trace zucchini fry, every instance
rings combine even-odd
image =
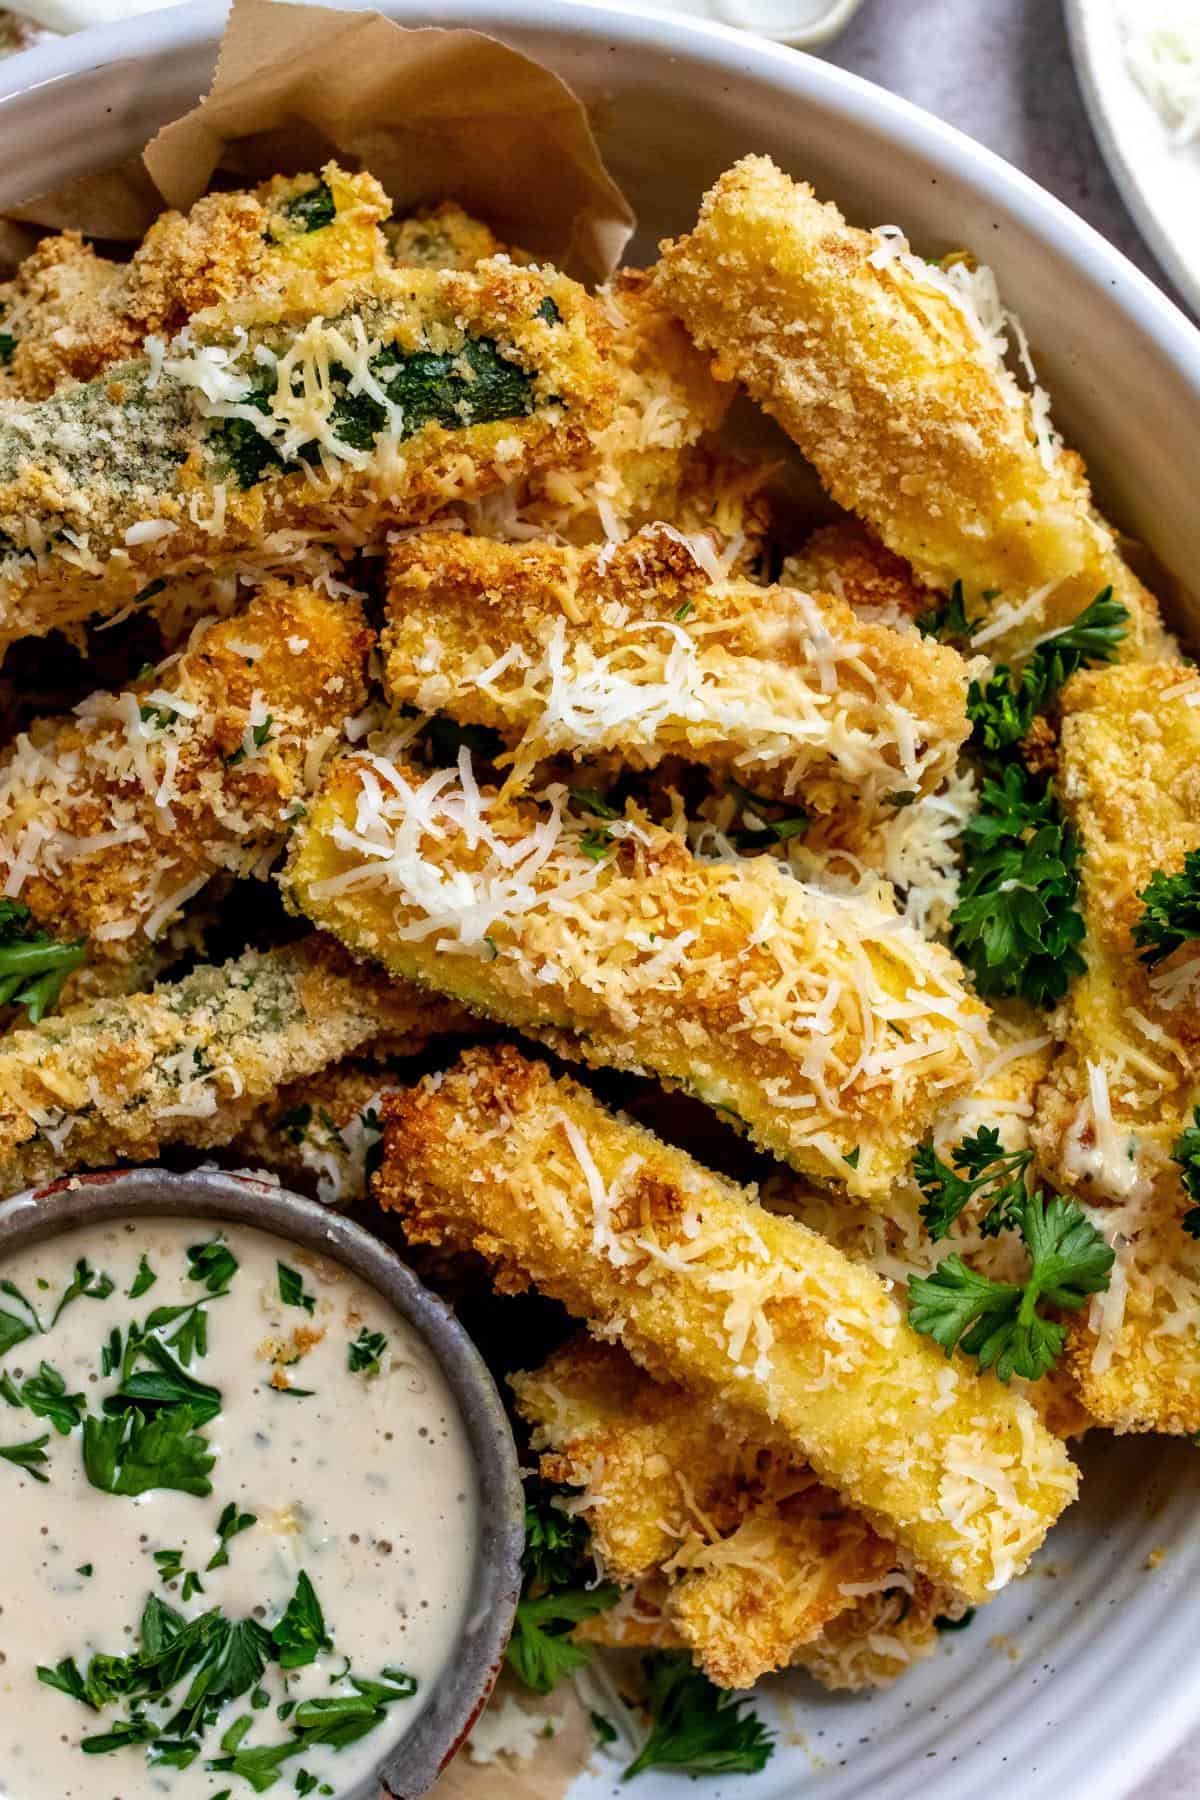
[[[1131,932],[1144,911],[1140,895],[1156,872],[1173,875],[1200,844],[1200,675],[1179,665],[1164,664],[1080,672],[1063,690],[1059,785],[1066,811],[1082,837],[1086,968],[1066,1001],[1066,1046],[1039,1095],[1035,1138],[1047,1174],[1084,1202],[1118,1254],[1110,1289],[1072,1327],[1072,1361],[1086,1406],[1104,1423],[1119,1429],[1190,1433],[1200,1429],[1200,1245],[1181,1224],[1189,1203],[1172,1150],[1200,1101],[1200,948],[1192,939],[1152,966],[1143,963]]]
[[[0,322],[13,343],[3,391],[30,400],[43,399],[67,383],[92,380],[111,365],[137,356],[150,335],[172,336],[201,310],[257,292],[283,289],[295,281],[317,278],[325,284],[384,270],[388,262],[380,225],[391,207],[379,184],[369,174],[350,175],[331,162],[319,176],[277,177],[252,191],[204,195],[185,215],[171,210],[157,219],[127,265],[102,259],[75,232],[44,239],[0,291]]]
[[[6,894],[28,906],[35,921],[63,938],[87,937],[91,961],[128,963],[142,957],[214,874],[265,874],[341,732],[343,721],[365,706],[364,657],[373,640],[359,605],[275,581],[264,586],[240,616],[197,626],[184,648],[121,693],[94,693],[69,716],[39,721],[18,738],[0,765],[0,869]]]
[[[966,713],[967,665],[943,645],[857,620],[843,601],[730,579],[714,583],[679,530],[658,525],[602,550],[540,545],[513,546],[439,533],[413,535],[391,546],[388,568],[388,620],[383,636],[386,684],[393,703],[497,729],[510,747],[516,780],[523,781],[539,761],[564,752],[578,758],[615,750],[634,767],[653,767],[669,754],[696,761],[767,795],[830,811],[849,800],[869,814],[896,790],[932,791],[951,773],[969,729]]]
[[[508,247],[499,240],[487,225],[473,217],[454,201],[446,201],[432,207],[423,208],[404,218],[388,221],[382,228],[391,258],[397,266],[416,266],[439,269],[472,269],[480,262],[494,256],[511,254]]]
[[[588,1525],[606,1577],[631,1587],[657,1576],[665,1585],[663,1612],[712,1681],[739,1690],[793,1661],[798,1648],[854,1603],[842,1585],[881,1583],[897,1563],[897,1551],[820,1484],[803,1459],[757,1444],[751,1420],[745,1433],[731,1433],[725,1420],[707,1411],[683,1388],[651,1381],[620,1348],[580,1338],[554,1354],[540,1370],[511,1377],[519,1412],[531,1424],[544,1478],[583,1489],[577,1508]]]
[[[567,1057],[653,1074],[694,1094],[799,1170],[881,1202],[940,1108],[971,1085],[985,1035],[985,1008],[965,990],[957,963],[882,905],[806,888],[765,857],[724,864],[701,862],[674,836],[631,808],[622,820],[571,816],[562,787],[548,789],[545,806],[511,802],[477,785],[465,750],[458,770],[422,771],[376,753],[340,759],[295,835],[284,886],[292,905],[362,955],[543,1041]]]
[[[608,412],[609,388],[599,349],[605,331],[583,290],[565,277],[495,261],[472,273],[409,269],[325,288],[313,277],[299,290],[256,296],[193,316],[186,338],[151,341],[145,359],[112,366],[104,376],[36,403],[0,402],[0,589],[6,642],[118,610],[170,576],[237,554],[322,541],[350,549],[542,465],[579,460]]]
[[[832,595],[844,601],[863,620],[900,627],[911,625],[921,614],[937,608],[938,595],[918,581],[909,565],[854,520],[844,520],[816,529],[796,553],[785,559],[781,576],[783,585]]]
[[[985,1599],[1021,1570],[1076,1489],[1076,1474],[1061,1443],[1044,1430],[1028,1402],[948,1359],[909,1329],[884,1283],[805,1227],[757,1207],[752,1192],[707,1172],[690,1157],[604,1110],[585,1089],[504,1048],[469,1051],[451,1071],[385,1103],[385,1158],[375,1189],[383,1206],[400,1211],[410,1238],[477,1250],[497,1266],[497,1284],[506,1290],[534,1285],[608,1340],[618,1339],[648,1374],[686,1387],[719,1411],[732,1407],[731,1429],[752,1413],[763,1442],[809,1459],[818,1477],[936,1577],[970,1600]]]
[[[861,517],[927,586],[946,593],[961,579],[970,616],[981,616],[989,654],[1010,657],[1028,650],[1043,633],[1068,623],[1107,586],[1131,611],[1126,657],[1164,654],[1158,607],[1122,559],[1112,532],[1094,511],[1082,466],[1050,433],[1040,389],[1027,395],[1006,366],[1001,352],[1006,318],[993,291],[984,295],[982,309],[963,280],[914,256],[898,234],[858,230],[762,156],[749,156],[727,171],[705,198],[695,231],[664,247],[656,272],[656,290],[713,358],[714,373],[737,380],[790,433],[838,503]]]
[[[262,953],[251,951],[220,967],[202,965],[178,982],[161,984],[148,993],[74,1007],[32,1029],[11,1031],[0,1043],[0,1189],[5,1195],[80,1168],[104,1167],[119,1159],[154,1162],[165,1144],[211,1147],[227,1143],[280,1088],[355,1052],[382,1032],[420,1031],[430,1003],[412,989],[372,975],[317,935],[292,945]]]
[[[759,466],[742,467],[698,448],[701,437],[720,426],[734,390],[711,374],[708,361],[656,295],[648,272],[622,269],[596,296],[611,337],[608,367],[616,388],[612,415],[593,432],[589,455],[572,463],[548,462],[529,477],[467,510],[471,528],[489,536],[527,541],[533,535],[579,545],[615,543],[647,523],[668,518],[686,532],[715,531],[737,551],[739,540],[761,537],[766,503],[757,495],[769,471]]]

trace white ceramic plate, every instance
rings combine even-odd
[[[1163,268],[1192,308],[1200,314],[1200,142],[1178,147],[1171,142],[1169,127],[1143,92],[1128,65],[1121,33],[1119,0],[1065,0],[1073,58],[1091,120],[1106,161],[1126,203]]]
[[[594,106],[603,152],[643,219],[633,257],[651,257],[657,237],[689,226],[702,189],[744,151],[765,150],[866,224],[900,219],[928,254],[970,245],[999,270],[1007,297],[1022,313],[1064,431],[1086,453],[1100,492],[1120,523],[1144,538],[1186,587],[1200,569],[1200,510],[1194,499],[1200,456],[1200,335],[1158,290],[1087,226],[1018,172],[928,115],[829,65],[708,23],[576,0],[386,0],[382,8],[406,24],[466,24],[489,30],[557,68]],[[1084,1447],[1084,1499],[1054,1534],[1039,1566],[895,1689],[859,1699],[831,1696],[796,1678],[772,1683],[768,1700],[783,1733],[777,1755],[761,1777],[694,1784],[655,1775],[619,1790],[617,1763],[600,1762],[577,1783],[572,1800],[685,1800],[1031,1800],[1119,1800],[1200,1718],[1200,1451],[1159,1439],[1098,1440]],[[0,205],[133,155],[162,122],[188,108],[210,80],[223,9],[207,0],[40,47],[0,66]]]

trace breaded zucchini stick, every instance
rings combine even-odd
[[[607,366],[617,389],[612,416],[593,432],[589,456],[573,463],[551,462],[468,512],[472,527],[497,538],[543,536],[575,544],[610,544],[654,520],[669,519],[686,532],[713,531],[737,548],[737,538],[761,536],[763,503],[755,498],[769,471],[756,465],[744,468],[696,449],[703,435],[719,427],[732,397],[733,387],[714,378],[708,360],[655,294],[648,271],[622,270],[596,296],[612,338]]]
[[[154,1161],[165,1144],[225,1145],[279,1089],[358,1050],[382,1032],[420,1031],[430,1003],[415,990],[373,975],[317,935],[292,945],[262,953],[251,951],[220,967],[202,965],[178,982],[161,984],[148,993],[76,1006],[28,1030],[10,1031],[0,1045],[0,1190],[7,1194],[76,1169],[105,1166],[119,1159]]]
[[[1045,1431],[1029,1404],[993,1379],[951,1364],[932,1343],[911,1331],[883,1281],[803,1226],[760,1209],[751,1191],[711,1174],[687,1155],[605,1111],[585,1089],[504,1047],[468,1051],[451,1072],[385,1103],[385,1157],[376,1190],[383,1206],[401,1211],[410,1237],[479,1251],[498,1266],[497,1282],[506,1289],[534,1284],[607,1339],[618,1339],[648,1374],[686,1386],[707,1404],[755,1417],[764,1442],[806,1457],[819,1477],[934,1576],[972,1601],[987,1597],[1019,1572],[1076,1490],[1076,1474],[1060,1442]]]
[[[445,201],[433,207],[422,208],[403,218],[388,221],[382,228],[391,258],[398,265],[446,269],[471,269],[485,259],[510,252],[486,224],[470,215],[457,202]]]
[[[957,1596],[919,1572],[893,1571],[885,1579],[886,1585],[855,1600],[816,1635],[796,1648],[793,1661],[832,1691],[861,1691],[888,1685],[934,1651],[945,1623],[961,1619],[966,1609]],[[669,1650],[689,1647],[667,1607],[667,1588],[661,1580],[650,1579],[627,1591],[617,1604],[577,1626],[572,1635],[582,1643],[621,1649]]]
[[[901,236],[859,230],[762,156],[748,156],[723,175],[704,200],[696,230],[663,248],[655,288],[712,357],[717,376],[738,380],[796,441],[838,504],[859,515],[926,585],[945,593],[962,580],[969,615],[988,615],[988,654],[1013,657],[1047,631],[1068,623],[1107,586],[1133,615],[1123,655],[1162,654],[1157,605],[1123,561],[1111,530],[1095,513],[1080,461],[1063,451],[1049,430],[1041,400],[1024,392],[1002,360],[1004,314],[994,293],[986,296],[987,319],[963,283],[912,254]]]
[[[938,607],[938,595],[918,581],[908,563],[885,547],[872,533],[855,521],[843,520],[819,528],[784,562],[780,581],[786,586],[830,594],[844,601],[860,619],[901,627],[913,624],[917,617]]]
[[[862,621],[837,599],[734,579],[714,584],[687,540],[673,527],[651,526],[619,545],[584,550],[546,545],[515,546],[441,533],[415,534],[392,544],[388,566],[388,617],[383,639],[386,685],[393,703],[496,729],[510,747],[518,781],[544,759],[564,752],[577,758],[615,750],[633,767],[653,767],[669,754],[697,762],[769,796],[796,798],[824,813],[848,802],[872,813],[895,791],[932,791],[952,772],[967,732],[967,665],[947,646]]]
[[[514,804],[477,785],[465,750],[458,769],[430,773],[376,753],[339,760],[295,835],[284,886],[295,908],[389,970],[538,1037],[566,1056],[656,1075],[717,1108],[761,1145],[804,1172],[881,1202],[940,1108],[972,1084],[984,1035],[985,1008],[966,991],[957,963],[882,905],[806,888],[765,857],[725,864],[699,862],[679,839],[632,808],[622,820],[572,816],[563,788],[548,789],[545,805]]]
[[[591,300],[568,278],[495,261],[470,274],[409,269],[324,288],[312,277],[302,292],[258,296],[198,315],[171,345],[152,340],[145,359],[113,366],[103,377],[36,403],[0,402],[0,586],[5,642],[116,610],[169,576],[240,553],[319,541],[350,548],[550,462],[569,464],[587,453],[590,433],[608,417],[608,387],[599,347],[605,333]]]
[[[276,177],[255,190],[204,195],[186,214],[169,211],[157,218],[128,264],[103,260],[75,232],[44,239],[0,291],[0,327],[12,343],[3,391],[31,400],[43,399],[67,383],[91,380],[113,364],[137,356],[150,335],[173,336],[194,314],[214,305],[315,277],[325,284],[385,270],[388,260],[380,223],[390,213],[390,202],[370,174],[349,174],[331,162],[319,176]]]
[[[1177,664],[1080,672],[1063,691],[1059,786],[1067,813],[1082,836],[1086,972],[1074,984],[1066,1004],[1066,1046],[1039,1095],[1035,1138],[1048,1176],[1095,1209],[1091,1215],[1118,1253],[1110,1288],[1072,1326],[1072,1362],[1087,1406],[1102,1422],[1117,1428],[1191,1433],[1200,1428],[1200,1245],[1181,1226],[1189,1201],[1171,1151],[1200,1100],[1200,948],[1191,940],[1151,968],[1142,962],[1131,931],[1144,910],[1138,897],[1157,871],[1173,875],[1200,844],[1200,675]]]
[[[6,894],[28,906],[36,921],[63,938],[87,937],[91,960],[127,963],[143,955],[214,873],[265,874],[317,780],[324,757],[341,739],[343,722],[367,702],[363,660],[373,638],[357,602],[330,599],[309,588],[273,582],[264,586],[241,615],[197,626],[185,648],[120,693],[95,693],[68,716],[40,721],[17,739],[0,764],[0,869]]]
[[[654,1382],[618,1347],[579,1338],[555,1353],[540,1370],[511,1377],[519,1411],[531,1426],[545,1479],[585,1490],[578,1505],[607,1578],[631,1587],[657,1576],[665,1583],[663,1612],[706,1673],[720,1687],[741,1689],[794,1660],[797,1649],[855,1602],[842,1585],[883,1583],[899,1554],[815,1478],[804,1459],[756,1443],[752,1420],[745,1435],[730,1431],[727,1421],[705,1410],[683,1387]]]

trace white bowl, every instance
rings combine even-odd
[[[717,26],[578,0],[458,0],[434,16],[414,0],[386,0],[382,9],[404,23],[477,25],[553,65],[593,103],[603,151],[643,219],[633,255],[651,256],[658,236],[688,226],[703,188],[741,153],[766,150],[864,223],[901,222],[927,254],[967,245],[998,269],[1006,296],[1021,311],[1064,432],[1088,457],[1100,494],[1121,525],[1144,538],[1185,587],[1200,567],[1200,509],[1194,501],[1200,458],[1200,334],[1145,278],[1064,207],[1002,161],[917,109],[831,66]],[[1200,1713],[1200,1532],[1192,1526],[1200,1496],[1200,1456],[1188,1445],[1147,1438],[1084,1445],[1084,1498],[1054,1535],[1037,1568],[893,1690],[867,1697],[829,1697],[798,1677],[775,1682],[781,1747],[761,1777],[688,1786],[694,1800],[781,1800],[803,1790],[826,1800],[963,1800],[1116,1800],[1180,1741]],[[39,47],[0,66],[0,205],[131,156],[163,121],[189,108],[210,79],[224,10],[206,0]],[[577,1800],[612,1796],[617,1765],[607,1761],[576,1784]],[[678,1779],[649,1776],[637,1785],[638,1800],[679,1800]]]

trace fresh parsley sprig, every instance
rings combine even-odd
[[[1130,612],[1123,604],[1112,599],[1111,586],[1102,591],[1069,625],[1036,648],[1017,674],[1002,664],[986,682],[973,681],[968,692],[967,712],[973,728],[973,747],[991,753],[1016,747],[1027,736],[1037,715],[1046,712],[1068,678],[1084,665],[1112,661],[1127,630]]]
[[[566,1677],[575,1673],[591,1659],[590,1647],[575,1642],[571,1634],[577,1624],[610,1608],[620,1596],[615,1584],[598,1583],[588,1529],[582,1518],[568,1515],[552,1504],[554,1490],[542,1486],[526,1503],[526,1543],[522,1558],[523,1584],[512,1635],[505,1654],[508,1666],[522,1684],[538,1694],[548,1694]]]
[[[1047,1200],[1038,1190],[1011,1204],[1008,1213],[1028,1248],[1031,1269],[1024,1284],[993,1281],[952,1254],[941,1261],[930,1276],[910,1276],[908,1318],[915,1331],[931,1336],[949,1355],[956,1349],[977,1359],[981,1370],[993,1369],[1004,1383],[1015,1375],[1037,1381],[1055,1366],[1065,1343],[1066,1326],[1038,1310],[1041,1303],[1068,1311],[1078,1310],[1091,1295],[1108,1287],[1115,1254],[1075,1202],[1056,1195]]]
[[[653,1767],[677,1768],[693,1776],[752,1773],[761,1771],[774,1753],[775,1739],[746,1701],[718,1688],[694,1667],[689,1652],[666,1652],[644,1659],[648,1706],[653,1716],[653,1726],[638,1756],[622,1773],[625,1782]]]
[[[981,1231],[992,1236],[1012,1222],[1013,1212],[1026,1195],[1025,1173],[1033,1159],[1033,1150],[1006,1151],[995,1127],[982,1126],[975,1135],[965,1137],[951,1152],[951,1163],[941,1160],[931,1144],[922,1145],[914,1155],[914,1177],[924,1197],[919,1213],[932,1239],[944,1238],[969,1202],[979,1193],[986,1193],[991,1203],[981,1222]]]
[[[1155,966],[1189,941],[1200,940],[1200,847],[1186,853],[1182,868],[1172,874],[1156,870],[1145,888],[1137,894],[1144,910],[1132,929],[1133,942],[1141,949],[1141,961],[1149,967]]]
[[[1181,1222],[1184,1230],[1192,1237],[1200,1239],[1200,1106],[1193,1110],[1193,1123],[1185,1128],[1173,1146],[1172,1157],[1180,1167],[1182,1187],[1194,1204],[1184,1213]]]
[[[28,907],[14,900],[0,897],[0,1006],[13,1004],[23,1007],[30,1024],[36,1025],[57,1004],[68,976],[86,960],[86,938],[68,942],[52,939],[34,923]]]

